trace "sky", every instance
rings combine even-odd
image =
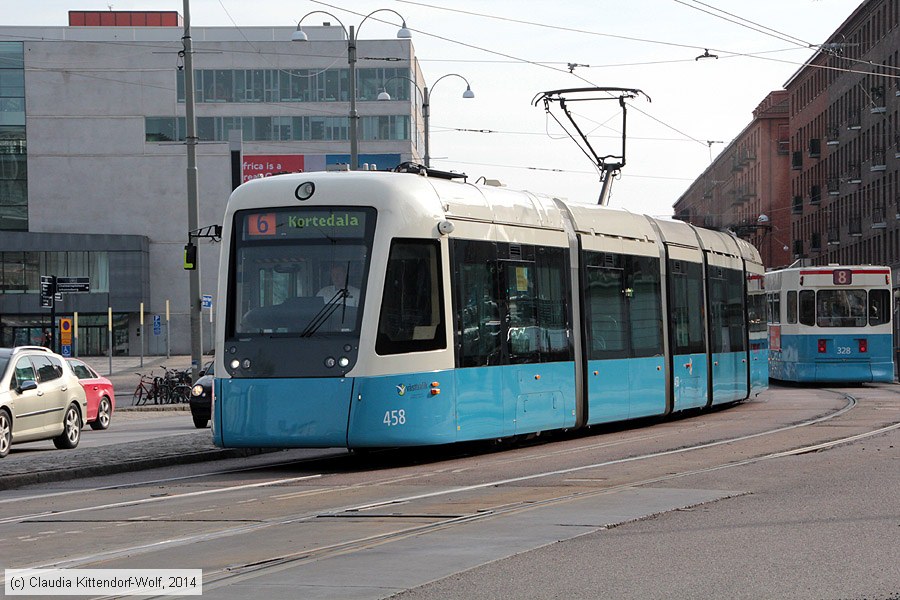
[[[190,0],[191,26],[293,26],[311,11],[326,11],[357,30],[358,40],[395,38],[400,20],[385,8],[401,13],[412,33],[415,52],[429,86],[444,74],[457,73],[468,79],[476,98],[463,99],[464,82],[449,76],[431,89],[431,167],[500,180],[504,185],[596,204],[602,185],[592,158],[587,157],[540,105],[531,105],[534,97],[544,91],[595,86],[641,89],[644,94],[628,101],[625,166],[611,188],[610,206],[661,217],[672,216],[672,205],[729,142],[750,123],[753,111],[770,91],[781,88],[860,4],[858,0],[559,0],[555,2],[527,0],[341,0],[284,2],[279,0]],[[185,0],[3,0],[3,25],[65,26],[68,10],[183,10]],[[570,109],[600,155],[621,154],[621,114],[618,101],[569,102]],[[315,13],[302,22],[316,26],[330,17]],[[555,116],[568,124],[557,103],[550,104]]]

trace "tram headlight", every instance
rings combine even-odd
[[[336,360],[332,357],[327,357],[324,362],[325,366],[328,368],[332,368],[336,365]]]
[[[307,200],[314,194],[315,190],[315,184],[312,182],[304,182],[297,187],[295,191],[295,196],[298,200],[303,201]]]
[[[341,357],[338,361],[338,365],[343,368],[346,368],[350,363],[350,362],[349,358],[345,357]]]
[[[240,366],[240,362],[238,359],[234,359],[230,362],[230,366],[232,370],[237,370]]]

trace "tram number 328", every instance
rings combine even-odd
[[[844,347],[840,346],[836,348],[837,354],[842,355],[847,355],[851,354],[851,348],[849,347]]]
[[[397,410],[390,410],[385,412],[383,423],[389,427],[403,425],[406,423],[406,417],[404,408]]]

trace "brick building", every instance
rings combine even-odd
[[[900,263],[900,140],[900,26],[900,4],[895,0],[870,0],[860,5],[817,52],[785,85],[790,99],[792,257],[808,259],[812,264],[886,264],[892,266],[896,282]]]
[[[752,121],[724,150],[676,202],[673,208],[676,218],[701,226],[716,229],[728,228],[751,241],[760,251],[764,264],[769,268],[786,265],[790,262],[790,216],[789,212],[790,180],[788,106],[787,92],[773,90],[754,111]]]

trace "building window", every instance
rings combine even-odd
[[[197,117],[197,131],[200,141],[228,141],[230,131],[241,129],[243,141],[340,141],[349,139],[349,119],[345,116],[336,117],[316,116],[295,117],[275,116],[249,117]],[[405,115],[362,116],[360,139],[365,140],[398,140],[405,141],[410,139],[410,117]],[[184,118],[166,117],[146,117],[145,122],[145,141],[149,143],[160,142],[184,141],[186,133],[186,123]]]
[[[808,153],[810,158],[817,158],[821,156],[821,143],[820,139],[816,138],[809,139],[809,149]]]
[[[287,69],[195,70],[195,102],[200,103],[321,102],[347,102],[349,98],[349,68],[334,68],[330,69]],[[409,68],[362,68],[356,70],[357,80],[357,101],[376,101],[379,92],[388,91],[392,100],[409,101],[412,83]],[[178,102],[184,102],[184,72],[179,71],[176,82]]]
[[[24,54],[22,42],[0,42],[0,230],[28,230],[27,181],[27,152],[25,124]]]
[[[803,164],[802,157],[802,152],[798,151],[794,151],[792,154],[791,168],[794,170],[798,170],[802,169]]]
[[[107,252],[72,251],[68,252],[51,252],[31,251],[29,252],[0,252],[0,293],[6,294],[23,293],[36,294],[40,292],[40,279],[42,275],[66,277],[89,277],[92,293],[109,293],[109,264]]]

